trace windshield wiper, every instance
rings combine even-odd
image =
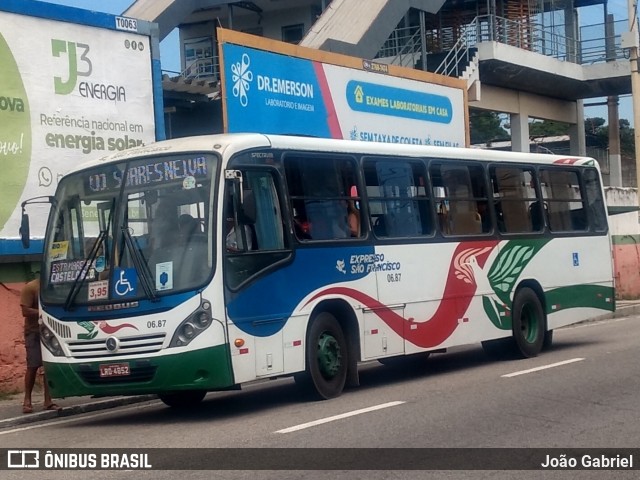
[[[86,258],[84,263],[80,272],[74,281],[65,301],[64,308],[67,312],[70,310],[78,293],[87,277],[91,266],[95,260],[100,249],[100,247],[107,235],[107,230],[101,230],[96,240],[96,241],[93,245],[88,258]]]
[[[140,250],[136,240],[131,235],[128,228],[122,225],[121,229],[125,240],[125,244],[131,256],[134,266],[140,277],[142,286],[148,299],[154,302],[157,298],[155,292],[155,287],[151,280],[152,275],[147,262]]]

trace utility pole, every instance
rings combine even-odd
[[[631,76],[634,128],[635,161],[636,167],[636,176],[638,196],[638,204],[640,207],[640,110],[640,74],[638,70],[638,30],[637,7],[637,0],[628,0],[629,28],[631,39],[629,53]],[[640,213],[638,219],[640,224]]]

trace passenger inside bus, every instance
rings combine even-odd
[[[484,201],[478,201],[477,204],[477,209],[479,216],[480,214],[482,231],[484,233],[490,232],[492,227],[491,224],[491,219],[489,213],[488,202]]]
[[[202,238],[199,222],[189,214],[183,214],[178,218],[179,234],[180,242],[185,245],[191,242],[201,240],[207,240]]]
[[[294,225],[295,233],[298,239],[303,240],[307,240],[311,239],[309,222],[301,215],[294,215],[293,219],[294,221]]]
[[[161,202],[155,211],[155,217],[153,220],[153,234],[154,244],[151,248],[158,248],[173,246],[176,242],[179,231],[179,224],[176,212],[176,205],[168,202]]]
[[[548,214],[546,203],[544,206],[544,215],[541,209],[541,201],[533,201],[528,208],[531,221],[532,229],[534,231],[539,231],[543,229],[545,224],[545,219]]]
[[[231,252],[240,252],[245,250],[243,237],[240,228],[235,228],[233,218],[227,219],[228,232],[226,236],[225,243],[227,250]],[[254,248],[253,236],[252,231],[249,225],[244,225],[243,227],[247,246],[246,250],[253,250]]]
[[[230,206],[231,209],[230,214],[227,218],[227,234],[225,240],[225,244],[228,251],[237,252],[257,249],[257,240],[254,228],[256,214],[255,201],[252,190],[245,190],[243,196],[242,210],[234,215],[233,205]],[[241,227],[245,232],[243,237]],[[246,248],[243,240],[246,239]],[[238,222],[236,226],[236,217]]]
[[[360,215],[359,211],[356,207],[356,202],[353,200],[349,200],[347,208],[347,219],[349,228],[350,236],[353,237],[360,237],[361,233],[361,228]]]
[[[357,185],[352,185],[349,190],[349,194],[352,199],[348,200],[347,205],[347,221],[349,229],[350,236],[356,238],[361,236],[361,220],[358,201],[356,199],[358,195]]]

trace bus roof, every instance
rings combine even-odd
[[[332,152],[371,155],[388,155],[412,157],[430,157],[484,161],[519,162],[532,162],[546,164],[584,165],[598,167],[597,161],[588,157],[488,150],[480,149],[369,142],[309,137],[247,133],[203,135],[166,140],[117,152],[81,165],[77,170],[81,170],[106,163],[126,161],[130,159],[161,154],[176,154],[195,151],[200,152],[214,151],[221,154],[226,153],[228,157],[237,152],[251,148],[272,148],[284,150]]]

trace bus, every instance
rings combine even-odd
[[[389,364],[402,357],[420,358],[455,346],[479,343],[490,353],[534,357],[551,344],[553,330],[615,309],[612,248],[598,163],[592,158],[255,134],[224,134],[168,140],[119,152],[78,168],[61,178],[52,202],[45,239],[40,293],[44,368],[52,396],[157,394],[168,406],[183,407],[199,403],[209,391],[239,389],[245,382],[289,376],[320,399],[339,397],[345,386],[358,385],[358,363],[374,360]]]

